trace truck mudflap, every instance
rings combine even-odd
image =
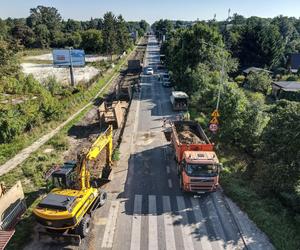
[[[49,240],[49,238],[57,242],[64,243],[64,244],[67,243],[74,246],[79,246],[81,243],[81,236],[76,234],[71,233],[68,231],[67,231],[63,233],[46,231],[38,231],[38,236],[40,241],[45,240],[48,238]]]

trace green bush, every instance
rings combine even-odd
[[[298,76],[294,75],[291,75],[287,77],[286,80],[287,81],[298,81]]]
[[[237,75],[239,76],[235,77],[234,81],[237,83],[238,83],[239,86],[243,85],[243,84],[245,80],[245,76],[243,75]]]

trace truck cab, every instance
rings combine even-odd
[[[216,190],[219,184],[219,174],[221,167],[221,165],[214,151],[184,151],[182,160],[178,166],[178,172],[180,179],[180,188],[185,192],[191,192],[202,193],[211,192]]]

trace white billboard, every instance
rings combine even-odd
[[[84,50],[76,50],[70,49],[72,50],[66,49],[54,49],[52,53],[53,55],[53,62],[54,66],[63,67],[69,67],[72,65],[71,64],[75,67],[83,67],[85,64],[85,54]]]

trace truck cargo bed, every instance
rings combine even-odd
[[[172,124],[172,138],[174,149],[175,149],[176,159],[179,163],[182,159],[184,151],[213,151],[213,145],[205,134],[203,130],[197,122],[193,121],[174,121]]]
[[[209,140],[202,129],[197,122],[189,121],[175,121],[174,124],[175,131],[179,141],[182,144],[211,144]]]

